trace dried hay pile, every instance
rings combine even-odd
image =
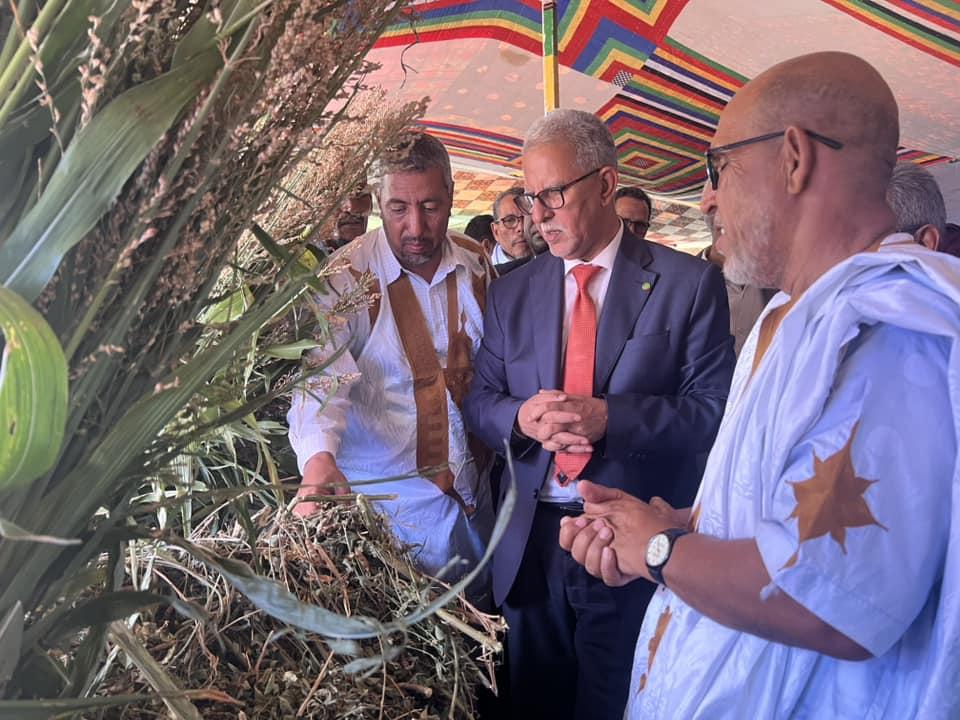
[[[210,616],[205,624],[188,619],[165,606],[143,613],[133,629],[135,636],[193,701],[203,718],[332,718],[474,718],[478,686],[494,687],[493,663],[501,645],[496,637],[504,630],[501,618],[483,614],[462,599],[422,622],[386,638],[360,641],[329,641],[283,624],[256,608],[217,573],[175,547],[167,546],[143,552],[136,562],[152,565],[152,586],[160,591],[173,593],[204,608]],[[379,518],[362,502],[328,502],[309,522],[267,509],[254,518],[257,535],[252,552],[247,533],[238,523],[233,531],[209,537],[197,532],[191,541],[224,557],[240,560],[277,581],[304,601],[350,616],[367,616],[386,622],[408,614],[447,588],[417,572],[384,529]],[[100,691],[112,695],[156,691],[136,665],[114,647],[115,659]],[[113,711],[110,718],[167,717],[159,699],[153,709],[142,706]]]

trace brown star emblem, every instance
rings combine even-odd
[[[797,504],[788,518],[797,518],[799,543],[828,534],[837,542],[845,554],[846,529],[874,525],[886,529],[874,516],[864,497],[865,491],[876,481],[864,479],[857,475],[851,459],[851,447],[860,422],[854,425],[845,445],[825,460],[814,455],[814,474],[810,479],[791,483]],[[798,559],[799,547],[784,566],[791,567]]]
[[[638,694],[645,688],[649,671],[650,671],[661,640],[672,617],[670,606],[667,606],[658,619],[654,634],[648,642],[648,662],[647,673],[642,674],[639,681]]]

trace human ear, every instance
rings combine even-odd
[[[809,184],[815,167],[815,159],[813,143],[807,133],[795,126],[789,126],[785,132],[781,155],[786,171],[786,190],[788,194],[798,195],[804,191]]]
[[[604,205],[615,200],[614,199],[618,184],[618,174],[615,168],[611,166],[604,166],[599,173],[601,181],[601,199]]]
[[[939,231],[933,225],[927,224],[918,229],[914,234],[916,242],[928,249],[934,251],[938,251],[940,240]]]

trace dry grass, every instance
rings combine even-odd
[[[134,561],[142,567],[152,565],[151,586],[159,592],[173,593],[204,608],[210,616],[206,624],[187,619],[166,607],[142,613],[133,629],[136,636],[182,688],[187,688],[202,717],[216,720],[223,718],[473,718],[478,686],[494,684],[493,668],[503,627],[502,619],[481,613],[461,598],[457,604],[398,635],[367,641],[327,641],[284,625],[258,610],[218,575],[174,547],[152,545],[141,548]],[[415,571],[404,551],[397,548],[377,517],[363,501],[356,503],[330,502],[309,522],[265,509],[254,520],[258,535],[252,546],[239,524],[230,532],[207,536],[201,526],[191,540],[221,555],[248,563],[307,602],[350,616],[363,615],[385,621],[404,615],[434,596],[445,586]],[[153,691],[138,668],[113,649],[116,658],[99,692],[111,695]],[[129,707],[111,712],[106,718],[166,717],[159,700],[154,707]]]

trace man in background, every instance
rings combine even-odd
[[[493,235],[492,224],[494,219],[492,215],[488,214],[481,214],[472,218],[467,224],[463,233],[480,243],[489,258],[492,255],[497,245]]]
[[[522,188],[512,187],[501,193],[495,200],[493,204],[493,212],[492,231],[497,244],[491,257],[493,264],[498,267],[517,260],[527,260],[534,252],[525,238],[523,216],[515,204],[516,197],[522,193]]]
[[[349,243],[367,231],[368,218],[372,211],[372,195],[369,186],[364,184],[356,189],[353,193],[344,200],[337,217],[333,237],[330,243],[331,249],[337,249]]]
[[[641,188],[634,186],[625,186],[619,188],[616,193],[615,207],[616,213],[629,231],[638,239],[644,239],[652,217],[652,202],[648,195]]]
[[[923,167],[905,160],[895,166],[887,191],[887,201],[896,216],[896,231],[910,234],[914,241],[931,250],[938,250],[946,232],[946,210],[943,196],[933,175]]]

